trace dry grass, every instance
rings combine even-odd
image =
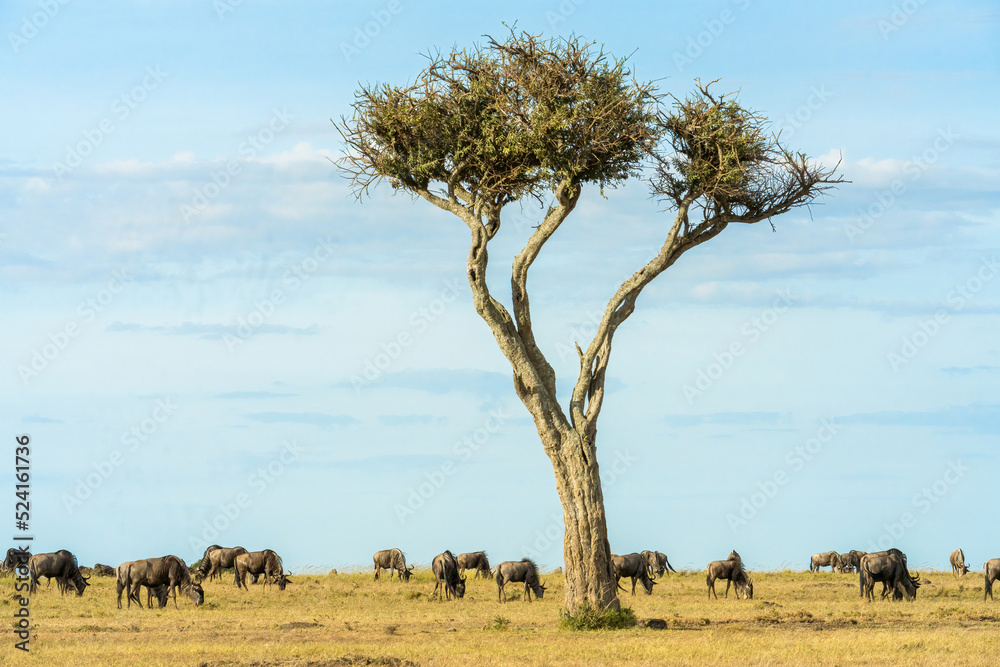
[[[518,597],[500,606],[494,582],[470,579],[466,599],[443,604],[430,597],[434,582],[427,571],[417,573],[409,583],[371,582],[369,573],[297,577],[285,592],[237,591],[229,579],[205,584],[207,604],[197,609],[185,598],[163,610],[116,609],[113,579],[94,578],[84,597],[60,596],[54,588],[40,590],[30,604],[34,626],[30,657],[13,649],[14,635],[5,633],[7,645],[0,648],[3,664],[92,665],[318,666],[323,665],[515,665],[698,664],[741,665],[800,664],[945,665],[996,664],[997,629],[1000,625],[1000,604],[983,603],[981,574],[956,580],[948,573],[924,573],[933,582],[922,587],[915,603],[866,603],[860,600],[856,575],[793,573],[754,573],[756,600],[707,600],[704,572],[680,573],[661,580],[651,595],[623,596],[640,620],[640,627],[621,631],[573,632],[558,629],[563,593],[560,575],[542,577],[550,587],[544,600],[522,604],[515,584],[507,592]],[[16,604],[9,593],[0,598],[0,612],[11,619]],[[644,619],[664,619],[667,629],[656,630],[641,626]],[[0,584],[12,592],[9,578]]]

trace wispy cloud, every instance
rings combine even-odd
[[[666,414],[663,418],[669,425],[679,427],[690,427],[710,425],[744,425],[785,427],[792,425],[792,416],[786,413],[770,412],[722,412],[697,415]]]
[[[937,427],[981,434],[989,434],[1000,433],[1000,404],[975,404],[963,406],[953,406],[935,409],[908,411],[882,411],[867,413],[858,413],[834,418],[839,423],[851,423],[887,426],[916,427]]]
[[[65,423],[63,420],[45,417],[35,413],[22,419],[22,421],[26,423],[47,424],[61,424]]]
[[[422,415],[381,415],[377,417],[377,421],[380,425],[394,427],[431,426],[445,426],[448,422],[448,418],[424,414]]]
[[[235,391],[216,394],[214,398],[229,399],[255,399],[274,398],[293,397],[299,395],[292,393],[282,393],[266,391]]]
[[[192,336],[196,338],[212,340],[221,339],[226,335],[236,335],[236,327],[219,324],[206,324],[191,322],[185,322],[178,325],[148,325],[136,323],[116,321],[106,327],[108,332],[149,332],[169,335]],[[254,335],[263,334],[272,334],[313,335],[319,333],[319,325],[312,325],[308,327],[296,327],[264,323],[254,328]]]
[[[307,424],[326,427],[333,426],[346,426],[360,423],[359,420],[349,415],[339,415],[311,412],[262,412],[258,413],[249,413],[244,416],[248,420],[271,424],[276,423],[292,423]]]

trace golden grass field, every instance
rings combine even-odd
[[[14,634],[5,633],[6,646],[0,647],[0,665],[196,665],[215,666],[436,665],[730,665],[817,664],[840,665],[995,665],[1000,663],[1000,604],[982,601],[983,574],[971,573],[960,580],[945,572],[921,572],[931,583],[921,586],[916,602],[863,602],[859,596],[857,575],[801,572],[754,572],[755,600],[707,599],[704,572],[684,572],[661,579],[652,596],[624,594],[622,601],[642,620],[657,618],[668,622],[665,630],[640,627],[615,631],[574,632],[558,627],[564,591],[560,575],[542,576],[549,587],[544,600],[522,603],[519,584],[507,586],[513,601],[499,605],[494,582],[471,579],[464,600],[440,603],[430,597],[434,580],[427,570],[416,572],[410,582],[371,581],[371,573],[296,576],[285,592],[253,586],[249,592],[235,589],[231,576],[205,584],[206,604],[196,609],[186,597],[162,610],[116,609],[114,579],[93,577],[82,599],[44,586],[31,600],[33,628],[29,655],[14,649]],[[12,579],[0,580],[6,592],[0,605],[9,619],[16,608]]]

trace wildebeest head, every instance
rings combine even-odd
[[[466,588],[466,583],[467,577],[461,576],[455,586],[455,590],[459,598],[463,598]]]
[[[74,579],[74,583],[77,589],[76,596],[82,596],[85,589],[89,584],[89,577],[83,577],[82,574],[78,576],[80,577]]]
[[[647,595],[652,595],[653,586],[655,586],[657,582],[653,581],[648,575],[642,577],[641,582]]]
[[[276,582],[278,586],[279,590],[283,591],[288,583],[291,583],[289,576],[290,573],[286,573],[282,572],[276,578]]]
[[[917,591],[920,585],[920,578],[919,573],[915,575],[907,570],[905,576],[901,577],[900,582],[906,595],[906,598],[909,602],[915,600]]]
[[[190,599],[194,602],[195,606],[199,606],[203,604],[205,598],[203,589],[200,583],[193,581],[186,592]]]
[[[753,599],[754,588],[752,579],[750,577],[746,577],[746,582],[743,587],[744,593],[747,599]]]
[[[400,575],[404,582],[408,582],[414,568],[412,565],[408,567],[404,568]]]

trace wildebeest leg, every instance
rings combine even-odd
[[[631,579],[632,584],[631,595],[634,596],[635,594],[635,590],[637,579],[634,575]]]
[[[717,595],[714,587],[715,583],[715,579],[710,575],[707,576],[708,595],[708,599],[711,599],[714,594],[717,600]]]
[[[728,593],[730,586],[731,582],[731,578],[726,578],[727,583],[725,593],[725,597],[728,598]]]

